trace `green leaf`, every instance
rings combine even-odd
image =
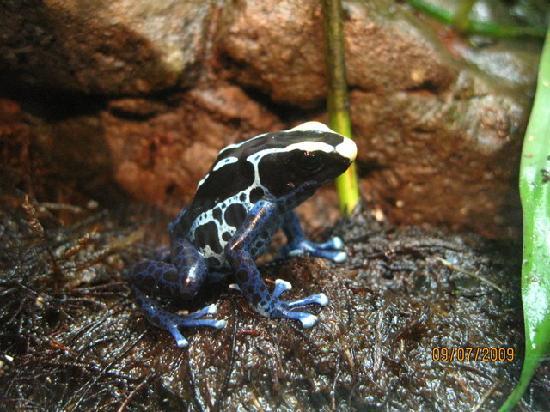
[[[550,40],[550,31],[546,37],[546,42],[542,53],[535,99],[524,141],[520,171],[520,192],[523,210],[523,254],[522,277],[522,294],[525,329],[525,356],[519,383],[502,406],[500,411],[509,411],[520,400],[543,357],[550,352]]]
[[[466,34],[476,35],[480,35],[497,38],[533,37],[540,38],[544,38],[546,31],[545,27],[535,26],[517,26],[503,25],[493,22],[469,20],[464,14],[469,13],[469,4],[474,3],[468,0],[464,0],[456,15],[451,12],[424,0],[407,0],[407,3],[412,7],[446,24],[455,25],[458,30]]]

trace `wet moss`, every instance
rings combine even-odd
[[[289,298],[323,290],[330,298],[329,306],[317,311],[321,322],[311,330],[304,330],[290,321],[264,319],[252,312],[242,297],[224,284],[215,285],[189,304],[167,303],[172,309],[192,309],[214,301],[219,307],[218,317],[229,320],[223,332],[201,329],[184,331],[191,342],[188,350],[177,349],[169,334],[150,325],[138,309],[122,276],[129,266],[153,250],[152,240],[160,244],[166,218],[129,204],[117,211],[82,210],[70,223],[60,224],[58,214],[35,203],[22,197],[5,198],[0,206],[0,224],[4,246],[0,250],[0,322],[3,326],[0,336],[2,402],[11,408],[40,410],[121,409],[160,409],[234,410],[247,408],[289,410],[438,409],[497,409],[519,374],[519,362],[433,362],[433,347],[513,347],[519,360],[523,341],[519,298],[518,259],[511,244],[490,242],[477,237],[416,228],[396,228],[375,221],[365,211],[337,224],[333,231],[345,239],[350,257],[345,265],[333,265],[319,259],[297,259],[266,265],[261,269],[271,287],[276,277],[291,281],[294,289],[286,293]],[[540,395],[550,388],[542,368],[527,408],[549,408],[548,398]],[[146,246],[140,239],[148,232]]]

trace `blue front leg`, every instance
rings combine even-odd
[[[224,327],[226,322],[222,320],[210,319],[202,319],[205,315],[215,314],[217,309],[215,305],[210,305],[196,312],[181,316],[171,313],[161,308],[156,301],[148,297],[145,293],[157,293],[163,295],[178,296],[185,299],[191,299],[196,294],[206,278],[207,270],[204,260],[193,245],[185,239],[173,239],[170,254],[161,253],[159,257],[163,260],[145,260],[134,267],[128,277],[130,284],[139,304],[150,322],[156,326],[165,329],[170,332],[176,341],[178,347],[187,347],[187,339],[180,333],[179,327],[192,327],[205,326],[220,329]]]
[[[254,309],[262,315],[274,318],[278,317],[299,320],[305,329],[311,327],[317,322],[316,316],[306,312],[294,312],[292,309],[314,304],[324,306],[328,305],[328,298],[322,293],[309,296],[305,298],[293,301],[284,301],[278,298],[282,293],[291,288],[290,283],[279,279],[276,282],[273,292],[269,293],[254,260],[250,250],[251,245],[257,237],[268,232],[266,228],[271,224],[278,214],[277,206],[271,202],[263,200],[258,202],[247,216],[241,227],[227,244],[225,250],[227,258],[233,269],[240,289]]]
[[[313,256],[328,259],[338,263],[345,261],[346,257],[343,241],[338,237],[334,237],[323,243],[315,243],[306,239],[302,228],[296,213],[292,211],[285,214],[283,225],[283,230],[288,240],[288,244],[281,250],[282,255],[291,257],[300,256]]]

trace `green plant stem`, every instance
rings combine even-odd
[[[466,33],[470,24],[469,20],[469,16],[474,5],[476,0],[461,0],[455,15],[454,18],[454,25],[460,32]]]
[[[326,62],[328,82],[328,92],[327,103],[330,120],[330,128],[351,139],[351,122],[348,109],[349,105],[346,78],[343,29],[342,24],[342,8],[340,0],[322,0],[325,24],[326,46]],[[355,164],[353,163],[343,175],[339,176],[336,183],[340,201],[341,213],[350,214],[359,202],[359,192]]]
[[[535,99],[524,140],[520,170],[520,192],[523,211],[523,254],[522,277],[522,295],[525,332],[525,355],[519,382],[501,408],[501,412],[510,411],[522,397],[541,360],[550,352],[550,181],[549,177],[550,169],[550,30],[542,53]]]
[[[490,22],[469,20],[466,29],[463,33],[470,34],[482,35],[490,37],[499,38],[529,37],[544,38],[547,30],[543,27],[537,27],[502,25]],[[438,7],[423,0],[407,0],[408,4],[414,8],[446,24],[451,25],[455,25],[455,15],[447,10]]]

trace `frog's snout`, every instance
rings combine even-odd
[[[348,159],[352,162],[356,159],[357,153],[357,146],[353,140],[349,138],[345,137],[341,143],[336,146],[336,151],[339,155]]]

